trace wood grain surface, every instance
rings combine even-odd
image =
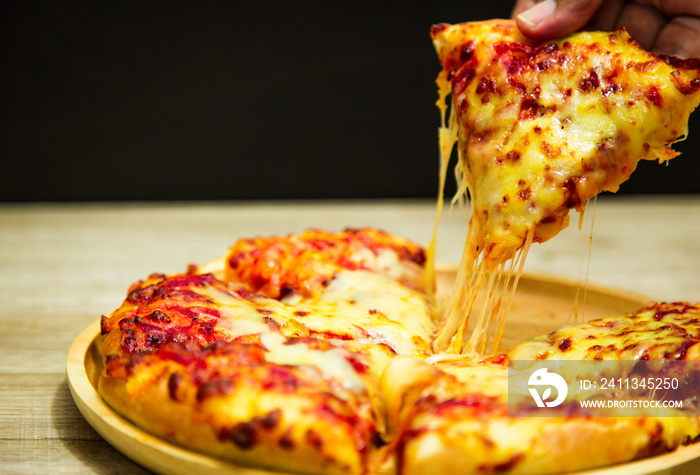
[[[130,283],[153,272],[182,272],[188,263],[203,263],[219,256],[238,238],[257,235],[285,234],[313,227],[335,230],[346,227],[375,226],[427,245],[431,235],[435,211],[431,201],[287,203],[277,202],[246,203],[66,204],[0,204],[0,422],[0,473],[148,473],[108,445],[83,419],[71,397],[65,375],[66,358],[72,342],[91,322],[120,304]],[[700,196],[643,198],[607,197],[590,206],[581,231],[576,227],[577,216],[572,217],[572,226],[550,242],[532,246],[526,267],[527,272],[554,274],[637,293],[659,300],[700,301]],[[460,256],[466,230],[465,217],[456,210],[444,215],[439,234],[438,261],[457,262]],[[592,245],[589,241],[591,216],[594,216]]]

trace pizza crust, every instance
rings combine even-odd
[[[337,388],[334,392],[319,378],[318,387],[296,392],[282,392],[265,389],[265,372],[258,372],[257,383],[251,384],[250,378],[241,378],[230,392],[215,394],[202,400],[198,399],[196,387],[182,382],[177,394],[177,401],[172,397],[172,374],[181,374],[182,368],[168,363],[154,362],[142,365],[126,380],[106,377],[100,378],[98,390],[107,403],[123,416],[148,431],[180,445],[244,465],[304,473],[335,474],[362,473],[366,455],[375,439],[372,423],[374,416],[366,396],[360,396],[358,401],[344,403],[339,400]],[[354,427],[350,427],[350,419],[356,420]],[[335,407],[329,407],[329,401],[333,401]]]

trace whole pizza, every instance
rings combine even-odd
[[[586,201],[604,190],[613,191],[631,174],[639,159],[669,159],[675,154],[667,145],[685,135],[688,116],[700,101],[699,62],[656,57],[644,51],[622,30],[611,33],[581,33],[553,43],[534,44],[522,36],[510,20],[435,26],[431,32],[444,69],[439,78],[442,100],[452,95],[451,114],[442,127],[443,173],[452,143],[458,144],[458,175],[472,208],[469,233],[454,295],[446,303],[435,298],[434,242],[427,248],[377,229],[315,230],[284,236],[256,237],[236,241],[221,259],[172,275],[154,274],[132,285],[121,307],[102,317],[98,345],[104,365],[98,386],[99,393],[114,410],[142,429],[186,448],[246,466],[305,474],[561,473],[624,462],[675,449],[700,437],[700,418],[697,411],[698,376],[657,365],[700,359],[700,306],[682,302],[652,303],[630,315],[571,324],[508,349],[499,347],[510,301],[530,243],[546,241],[567,225],[569,209],[583,212]],[[556,414],[528,418],[527,409],[513,406],[508,374],[515,360],[540,362],[595,361],[630,362],[663,371],[680,382],[686,407],[655,412],[615,413],[596,418],[576,404],[564,404]]]

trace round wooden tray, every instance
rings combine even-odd
[[[239,466],[171,444],[140,429],[113,411],[97,393],[96,388],[102,364],[95,342],[100,332],[99,320],[94,322],[79,335],[69,350],[66,369],[68,382],[75,403],[89,424],[108,442],[123,454],[152,471],[163,474],[178,474],[207,473],[246,475],[269,475],[273,472]],[[636,310],[651,300],[636,294],[590,284],[579,292],[579,282],[554,276],[523,274],[508,317],[508,324],[503,347],[508,348],[520,341],[552,330],[562,324],[573,321],[575,304],[578,293],[578,314],[582,320],[613,316]],[[700,442],[689,446],[681,447],[673,452],[620,465],[578,473],[588,475],[700,473]],[[447,265],[439,267],[437,273],[438,296],[448,295],[455,279],[456,267]]]

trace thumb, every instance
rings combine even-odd
[[[559,0],[543,0],[530,8],[520,13],[516,17],[517,26],[524,35],[536,40],[547,40],[566,36],[582,28],[591,18],[600,6],[603,0]]]

